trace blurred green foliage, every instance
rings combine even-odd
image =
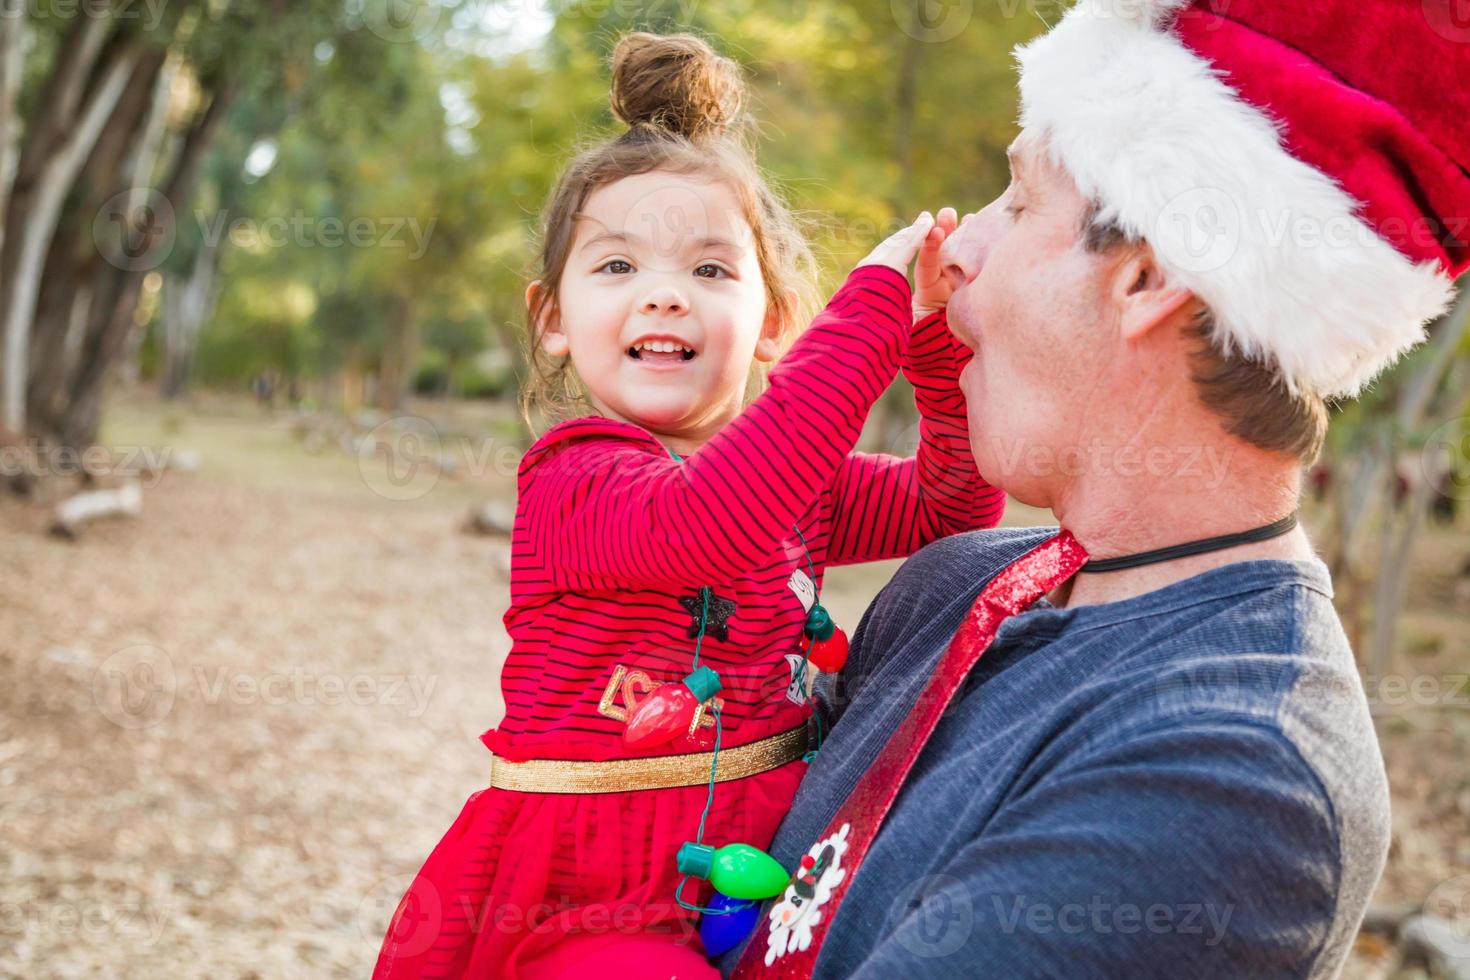
[[[283,85],[242,98],[217,144],[193,214],[180,223],[180,251],[189,255],[205,239],[221,242],[219,301],[199,340],[196,379],[237,385],[268,369],[285,378],[329,378],[344,370],[372,375],[406,319],[413,331],[414,386],[421,392],[505,395],[520,353],[524,291],[533,255],[537,213],[560,168],[581,142],[616,133],[607,105],[607,57],[618,36],[630,29],[700,32],[748,68],[761,163],[805,220],[822,265],[825,291],[884,234],[921,208],[978,209],[1005,184],[1004,148],[1014,132],[1015,90],[1011,48],[1045,27],[1031,6],[826,0],[717,3],[615,0],[422,3],[404,9],[402,0],[356,0],[359,16],[331,25]]]

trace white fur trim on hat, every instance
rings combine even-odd
[[[1359,219],[1357,203],[1329,177],[1290,155],[1272,121],[1230,89],[1207,63],[1167,31],[1166,23],[1182,0],[1081,0],[1052,31],[1019,49],[1022,130],[1043,136],[1050,155],[1099,206],[1098,217],[1149,243],[1168,281],[1187,287],[1213,311],[1222,348],[1276,364],[1292,390],[1308,389],[1324,396],[1351,396],[1424,336],[1423,324],[1443,311],[1452,295],[1452,283],[1431,263],[1415,265]]]

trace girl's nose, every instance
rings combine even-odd
[[[659,286],[646,295],[640,306],[640,312],[647,314],[682,314],[688,312],[688,301],[678,290],[671,286]]]

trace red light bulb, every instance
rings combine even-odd
[[[808,653],[808,660],[820,671],[826,673],[837,673],[845,665],[849,651],[849,641],[844,631],[839,627],[834,627],[833,631],[827,639],[812,639]]]
[[[643,749],[666,743],[688,731],[699,705],[713,696],[721,687],[717,673],[708,667],[700,667],[681,681],[661,684],[629,714],[623,735],[624,746],[630,749]]]
[[[849,644],[845,633],[833,623],[826,609],[818,603],[813,605],[804,624],[804,632],[809,641],[808,660],[822,672],[831,673],[841,670],[848,656]]]

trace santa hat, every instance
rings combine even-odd
[[[1441,313],[1452,295],[1452,279],[1470,265],[1470,25],[1451,19],[1454,0],[1212,0],[1080,0],[1049,33],[1018,49],[1022,127],[1045,135],[1048,152],[1100,208],[1098,217],[1149,243],[1169,280],[1189,288],[1214,312],[1221,347],[1276,365],[1290,387],[1329,396],[1350,396],[1424,336],[1424,323]]]

